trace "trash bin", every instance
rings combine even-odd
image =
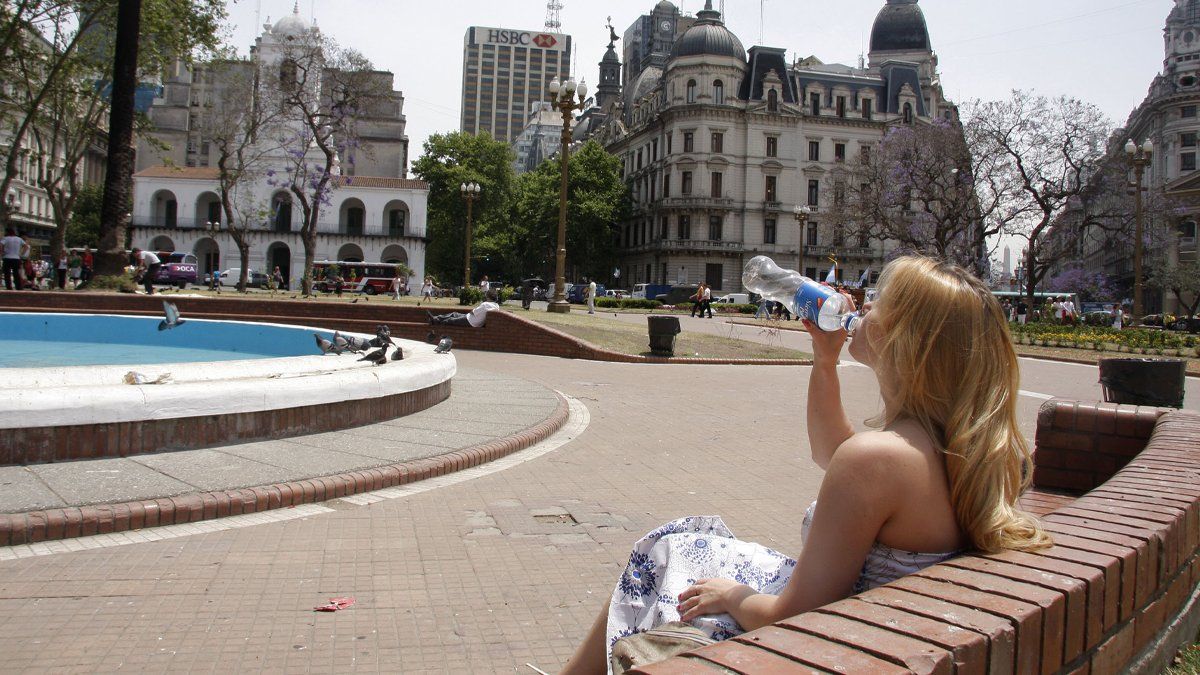
[[[681,331],[678,316],[654,315],[648,315],[649,346],[652,354],[662,356],[674,356],[676,336]]]
[[[1186,366],[1184,360],[1172,359],[1125,358],[1100,359],[1099,366],[1100,378],[1106,402],[1115,403],[1182,408],[1183,404]]]

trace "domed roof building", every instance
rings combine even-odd
[[[312,25],[300,15],[298,2],[295,3],[293,13],[282,18],[271,27],[271,34],[276,37],[286,39],[302,36],[315,29]]]
[[[870,65],[826,64],[814,57],[789,62],[785,49],[757,45],[747,50],[709,0],[693,19],[676,14],[669,2],[660,2],[627,31],[626,56],[624,90],[604,122],[586,130],[612,153],[621,158],[634,203],[633,216],[620,225],[621,279],[625,283],[672,284],[706,282],[717,292],[741,292],[740,270],[749,258],[763,253],[812,277],[825,278],[832,255],[840,261],[837,274],[854,283],[869,269],[877,273],[894,243],[876,241],[834,218],[828,206],[838,192],[837,178],[845,163],[868,155],[890,125],[928,123],[933,116],[954,116],[956,108],[943,98],[924,15],[915,0],[886,0],[874,24]],[[649,41],[646,30],[668,37],[675,28],[674,41]],[[808,210],[798,219],[797,206]]]

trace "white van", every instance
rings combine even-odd
[[[717,298],[712,301],[715,304],[750,304],[750,298],[749,294],[743,293],[731,293]]]

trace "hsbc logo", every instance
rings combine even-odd
[[[555,35],[546,33],[538,34],[527,32],[499,29],[477,29],[477,35],[481,33],[486,36],[486,43],[502,45],[533,47],[544,49],[559,49],[561,42]]]
[[[539,34],[533,38],[533,43],[537,46],[546,49],[552,48],[558,43],[554,36],[547,34]]]

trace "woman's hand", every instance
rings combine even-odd
[[[682,621],[687,622],[702,616],[727,613],[746,598],[757,593],[751,588],[728,579],[713,578],[709,579],[701,579],[680,594],[678,608]]]

